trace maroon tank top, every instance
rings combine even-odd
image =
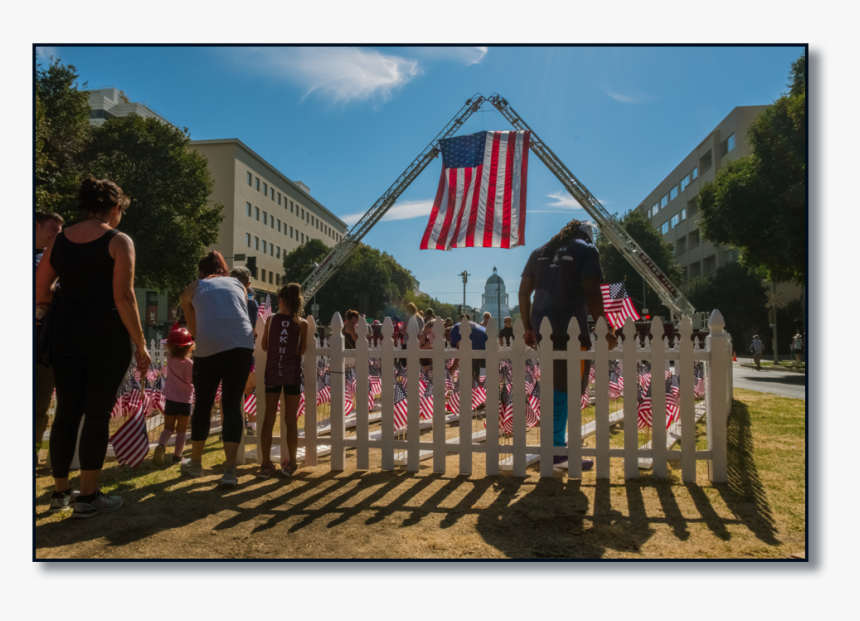
[[[278,313],[272,316],[269,331],[267,347],[267,356],[264,381],[266,386],[296,385],[302,382],[302,358],[299,354],[300,324],[293,316]]]

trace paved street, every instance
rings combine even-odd
[[[743,367],[737,362],[733,362],[734,387],[770,393],[792,398],[805,400],[805,374],[776,371],[758,371],[752,368]]]

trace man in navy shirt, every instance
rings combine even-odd
[[[488,339],[486,328],[476,323],[469,321],[471,329],[470,338],[473,350],[485,350]],[[459,343],[462,338],[460,334],[460,324],[458,323],[451,328],[449,341],[459,350]],[[473,359],[472,364],[472,374],[474,379],[477,379],[480,373],[480,369],[484,364],[484,359]],[[453,375],[459,365],[459,359],[456,359],[450,370]],[[461,321],[469,316],[461,315]]]
[[[590,224],[572,220],[546,244],[535,250],[530,256],[522,274],[518,297],[525,329],[524,341],[527,346],[535,347],[540,340],[539,330],[544,317],[549,318],[552,330],[551,337],[553,350],[566,350],[568,338],[567,330],[570,320],[575,317],[579,326],[581,350],[591,349],[587,319],[589,312],[595,320],[605,314],[600,286],[603,279],[597,249],[592,243]],[[565,360],[554,360],[553,398],[554,446],[565,446],[564,436],[567,424],[567,369]],[[581,377],[583,393],[586,387],[591,361],[586,361]],[[614,348],[617,342],[614,332],[610,327],[609,348]],[[583,471],[593,468],[592,460],[583,460]],[[567,461],[566,456],[555,456],[554,463],[561,464]],[[530,298],[534,291],[534,303]]]

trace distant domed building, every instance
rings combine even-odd
[[[481,316],[476,319],[478,322],[482,321],[483,312],[489,312],[495,320],[500,330],[503,325],[503,321],[505,317],[510,315],[509,299],[503,279],[497,273],[496,267],[494,265],[493,273],[488,279],[485,286],[485,292],[482,296]]]

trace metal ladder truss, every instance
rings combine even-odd
[[[701,318],[683,294],[658,267],[626,231],[614,215],[610,214],[516,112],[504,98],[495,93],[488,98],[478,94],[468,99],[459,111],[400,176],[330,252],[319,267],[302,284],[304,299],[310,299],[334,273],[357,247],[363,238],[394,204],[400,196],[439,153],[438,141],[453,136],[471,115],[479,109],[484,101],[488,101],[519,131],[531,131],[530,148],[552,172],[595,222],[600,230],[660,297],[661,301],[678,317],[688,315],[694,319],[694,323],[701,323]]]

